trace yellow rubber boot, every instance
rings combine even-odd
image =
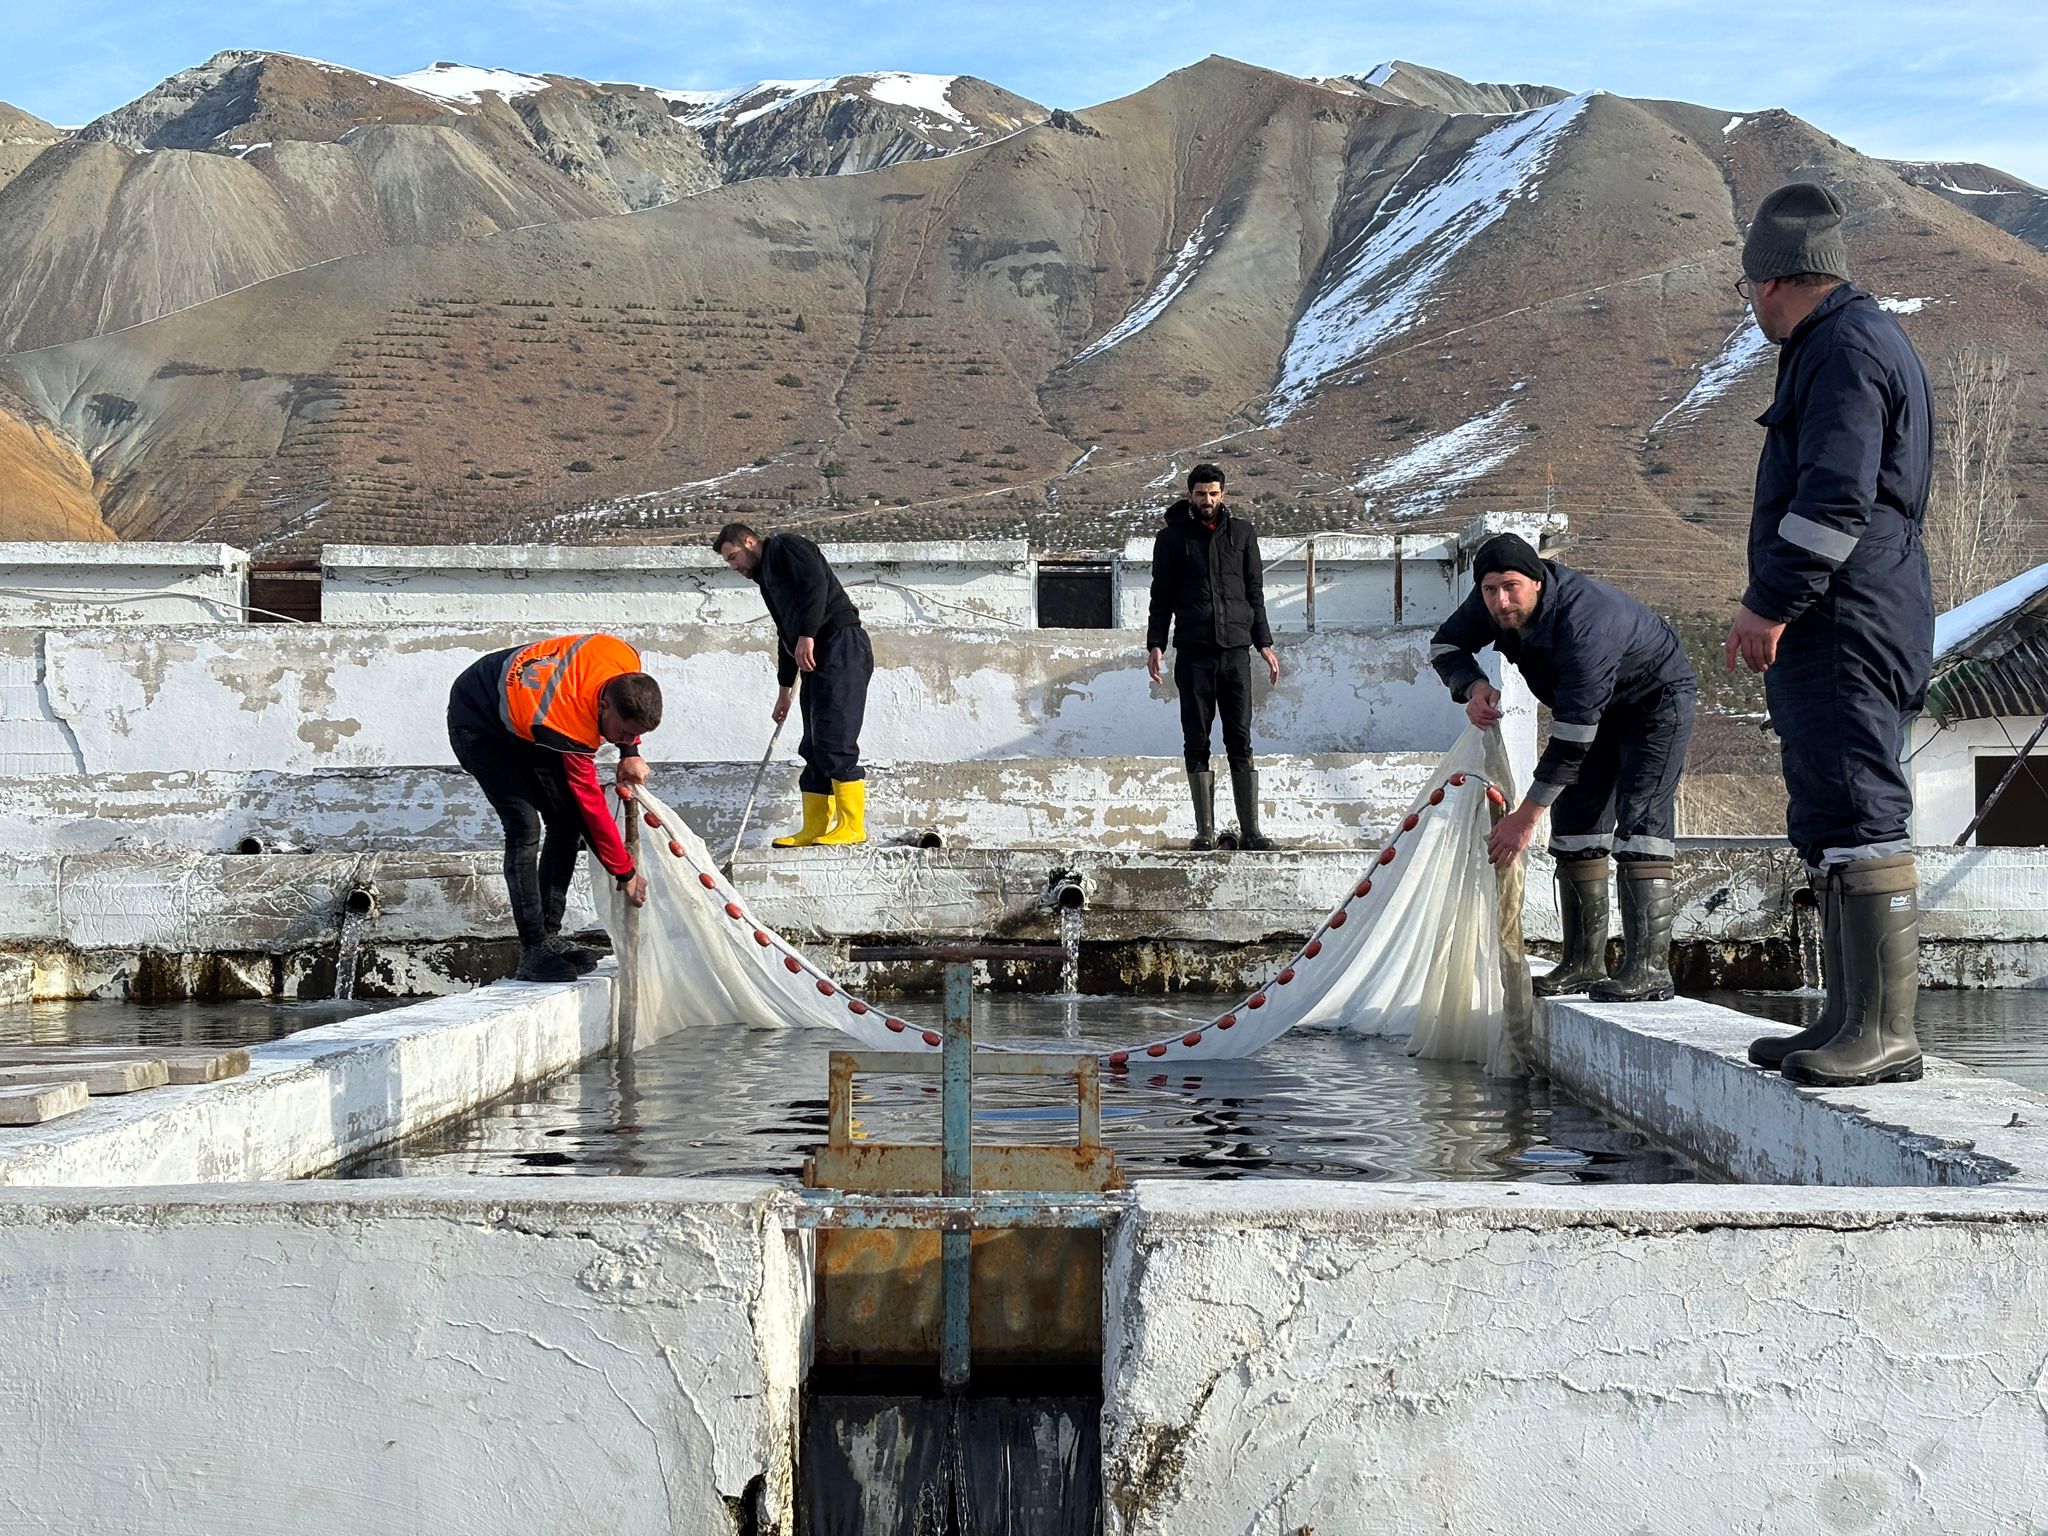
[[[865,780],[833,782],[836,821],[831,829],[816,839],[820,846],[837,846],[859,844],[866,842],[865,819]]]
[[[833,797],[826,793],[802,792],[803,814],[802,825],[796,833],[772,840],[775,847],[800,847],[815,844],[826,834],[831,820]]]

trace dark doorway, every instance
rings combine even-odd
[[[1038,625],[1043,628],[1115,628],[1113,565],[1103,561],[1047,563],[1041,560],[1038,570]]]
[[[1979,825],[1973,842],[1978,846],[2048,847],[2048,783],[2048,754],[2030,754],[2024,765]],[[1976,787],[1975,804],[1981,809],[2015,762],[2014,755],[1979,756],[1975,760]]]
[[[251,623],[319,622],[321,617],[321,567],[316,561],[251,563],[248,580],[250,612],[248,617]]]

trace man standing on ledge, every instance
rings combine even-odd
[[[1820,1019],[1795,1035],[1760,1038],[1750,1048],[1751,1060],[1801,1082],[1835,1087],[1921,1078],[1922,1058],[1914,1025],[1918,958],[1917,874],[1910,841],[1911,787],[1899,758],[1906,725],[1924,701],[1931,669],[1934,602],[1922,535],[1931,481],[1933,403],[1923,366],[1897,321],[1849,280],[1841,200],[1822,186],[1798,182],[1766,197],[1745,241],[1739,284],[1765,337],[1781,346],[1776,387],[1758,470],[1748,548],[1750,581],[1725,644],[1725,664],[1763,672],[1770,719],[1780,737],[1790,840],[1804,861],[1823,916],[1826,997]]]
[[[859,740],[874,663],[871,646],[859,614],[815,542],[795,533],[781,533],[762,539],[750,526],[735,521],[720,529],[711,546],[731,569],[757,582],[777,631],[778,696],[770,714],[777,724],[785,721],[800,678],[802,822],[798,832],[773,840],[777,847],[857,845],[866,841],[864,772],[859,759]]]
[[[636,871],[598,781],[594,753],[607,742],[621,750],[615,782],[622,798],[649,776],[638,742],[662,721],[662,697],[657,681],[642,671],[634,648],[607,634],[575,634],[487,654],[463,671],[451,689],[447,717],[450,744],[460,765],[476,778],[505,829],[505,879],[522,951],[516,977],[525,981],[566,981],[586,973],[598,962],[593,951],[564,942],[560,933],[580,845],[587,839],[600,862],[634,906],[645,904],[648,881]]]
[[[1258,779],[1251,752],[1251,650],[1257,649],[1274,684],[1281,674],[1265,609],[1262,564],[1255,525],[1225,507],[1225,473],[1213,464],[1199,464],[1187,476],[1188,495],[1168,508],[1154,546],[1147,640],[1147,671],[1152,684],[1161,682],[1169,628],[1176,653],[1174,669],[1196,828],[1190,847],[1199,851],[1216,847],[1211,735],[1219,707],[1242,849],[1269,849],[1274,845],[1260,830]]]
[[[1533,694],[1552,710],[1551,734],[1523,801],[1494,827],[1488,852],[1497,866],[1525,851],[1545,806],[1550,808],[1562,935],[1561,963],[1533,985],[1539,996],[1589,991],[1594,1000],[1627,1002],[1669,999],[1674,992],[1668,953],[1674,913],[1675,795],[1694,721],[1697,680],[1672,627],[1636,599],[1558,562],[1543,560],[1526,540],[1504,532],[1479,547],[1473,565],[1475,590],[1435,632],[1431,662],[1476,726],[1491,727],[1501,718],[1499,691],[1487,681],[1475,654],[1489,644],[1521,670]],[[1620,975],[1607,977],[1609,849],[1620,862],[1624,956]]]

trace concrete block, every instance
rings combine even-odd
[[[69,1061],[40,1059],[30,1064],[14,1063],[10,1053],[0,1052],[0,1085],[26,1085],[59,1082],[81,1082],[91,1096],[121,1096],[163,1086],[171,1080],[165,1061],[135,1055],[119,1058]]]
[[[172,1084],[207,1083],[241,1075],[248,1070],[249,1057],[247,1048],[179,1045],[138,1047],[131,1046],[66,1044],[42,1046],[0,1046],[0,1067],[34,1067],[48,1063],[52,1067],[130,1061],[140,1055],[162,1063]]]
[[[41,1124],[85,1108],[89,1097],[84,1081],[72,1080],[61,1082],[38,1082],[0,1085],[0,1125],[16,1126]]]

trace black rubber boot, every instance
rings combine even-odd
[[[1214,809],[1215,793],[1215,774],[1211,771],[1189,769],[1188,774],[1195,820],[1196,832],[1189,844],[1190,849],[1200,851],[1212,850],[1217,846]]]
[[[1558,862],[1556,872],[1562,939],[1560,961],[1548,974],[1534,978],[1532,985],[1535,994],[1546,997],[1579,993],[1608,976],[1606,954],[1610,914],[1608,887],[1612,860],[1603,856]]]
[[[547,935],[544,946],[547,950],[567,961],[578,977],[589,974],[597,965],[602,957],[597,951],[568,939],[557,933]]]
[[[1749,1044],[1748,1057],[1753,1064],[1771,1070],[1780,1070],[1786,1057],[1795,1052],[1819,1049],[1831,1043],[1840,1029],[1843,997],[1839,901],[1825,876],[1811,876],[1809,882],[1815,898],[1817,915],[1822,924],[1822,982],[1825,994],[1821,1012],[1814,1022],[1795,1033],[1760,1037]]]
[[[1624,955],[1621,969],[1613,978],[1593,984],[1588,993],[1595,1002],[1640,1002],[1672,999],[1675,990],[1670,970],[1670,941],[1676,906],[1672,863],[1665,861],[1627,861],[1620,864],[1618,885],[1624,940]]]
[[[552,950],[544,944],[523,948],[514,979],[529,982],[564,982],[576,980],[579,974],[568,959]]]
[[[1250,769],[1241,769],[1233,764],[1231,770],[1232,787],[1238,827],[1238,847],[1247,850],[1271,850],[1274,846],[1272,840],[1262,834],[1259,822],[1259,783],[1257,771]]]
[[[1816,1086],[1841,1087],[1921,1079],[1924,1065],[1913,1022],[1918,986],[1917,871],[1912,854],[1845,864],[1834,872],[1843,977],[1841,1028],[1828,1045],[1787,1055],[1782,1068],[1786,1079]]]

